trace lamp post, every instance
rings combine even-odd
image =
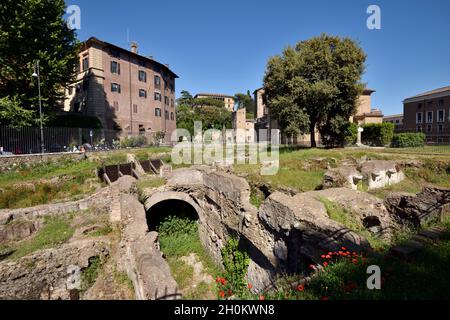
[[[41,153],[45,153],[44,152],[45,147],[44,142],[43,126],[42,109],[41,94],[40,75],[40,71],[39,60],[37,60],[35,65],[34,67],[34,71],[32,75],[32,77],[37,78],[38,84],[38,88],[39,106],[40,126]]]

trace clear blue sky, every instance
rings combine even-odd
[[[450,85],[450,0],[390,0],[382,1],[350,0],[278,1],[258,0],[174,0],[167,1],[139,0],[117,1],[113,0],[66,0],[67,4],[80,5],[82,24],[78,34],[81,41],[93,36],[127,48],[127,28],[130,34],[130,40],[138,41],[140,54],[153,55],[156,60],[168,64],[181,78],[176,82],[178,95],[181,90],[187,90],[194,94],[198,92],[214,92],[231,94],[253,90],[261,86],[268,57],[281,53],[284,47],[320,34],[324,32],[341,36],[348,36],[360,42],[368,56],[366,73],[362,79],[376,92],[373,96],[373,107],[380,107],[386,115],[403,112],[402,99],[435,88]],[[366,26],[367,15],[366,10],[371,3],[381,6],[382,30],[369,30]]]

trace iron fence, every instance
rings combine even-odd
[[[79,150],[82,146],[87,150],[105,150],[146,146],[158,144],[162,141],[156,141],[155,132],[148,132],[140,134],[130,134],[119,131],[102,129],[76,128],[45,127],[43,130],[43,137],[44,153],[50,153],[67,152]],[[20,155],[21,154],[32,154],[41,153],[41,135],[39,127],[23,127],[17,128],[0,126],[0,152],[2,151],[3,155],[8,154]]]

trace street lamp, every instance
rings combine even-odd
[[[42,108],[41,96],[40,77],[40,71],[39,60],[37,60],[35,65],[34,67],[34,71],[32,75],[32,77],[37,78],[38,84],[39,107],[40,123],[40,127],[41,145],[41,153],[44,153],[44,147],[45,149],[44,140],[43,127]]]

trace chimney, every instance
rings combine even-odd
[[[148,56],[149,59],[153,60],[155,58],[152,56]]]
[[[138,52],[138,46],[137,42],[135,42],[133,41],[131,45],[131,52],[132,52],[137,54]]]

